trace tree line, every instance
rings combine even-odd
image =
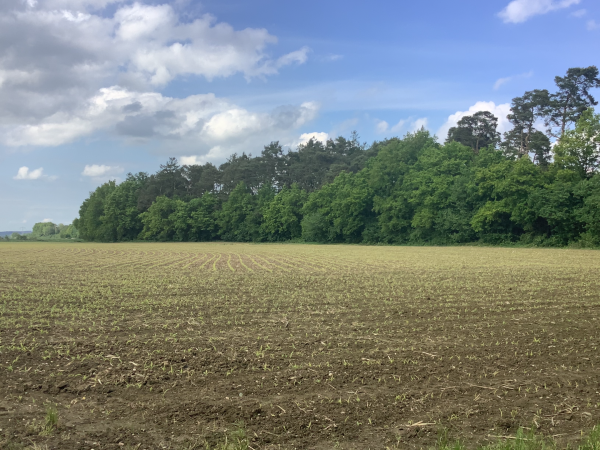
[[[77,239],[79,235],[78,231],[73,224],[66,225],[61,223],[59,225],[52,222],[40,222],[35,224],[31,232],[24,233],[14,232],[9,236],[9,235],[4,236],[4,240],[42,240],[65,239]]]
[[[83,202],[74,225],[82,239],[94,241],[202,241],[275,242],[292,240],[323,243],[452,244],[479,242],[491,244],[515,243],[558,246],[571,245],[600,246],[600,116],[592,109],[597,103],[590,90],[600,87],[597,67],[570,68],[564,77],[555,77],[556,91],[534,90],[513,99],[508,117],[514,128],[500,136],[497,118],[485,111],[461,118],[442,144],[425,129],[368,145],[360,143],[356,133],[323,142],[312,140],[286,153],[277,141],[265,146],[259,156],[233,154],[223,165],[181,165],[172,157],[154,174],[130,174],[119,184],[112,180],[100,186]]]

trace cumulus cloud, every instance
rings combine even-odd
[[[123,0],[43,0],[40,6],[48,9],[81,10],[100,10],[111,4],[119,3],[123,3]],[[29,7],[32,8],[38,6],[38,0],[26,0]]]
[[[331,138],[332,134],[325,132],[308,132],[303,134],[288,137],[281,140],[282,147],[292,149],[297,149],[299,145],[304,145],[312,139],[321,143],[324,144]]]
[[[513,0],[497,15],[506,23],[521,23],[526,21],[530,18],[537,15],[545,14],[552,11],[567,8],[573,5],[579,4],[581,0]]]
[[[450,128],[456,126],[459,120],[466,116],[472,115],[479,111],[488,111],[498,118],[498,126],[497,130],[501,133],[505,132],[511,129],[512,125],[506,117],[510,112],[510,104],[508,103],[496,105],[494,102],[487,102],[481,101],[476,103],[466,111],[459,111],[449,116],[446,122],[441,126],[436,134],[440,141],[444,141]]]
[[[423,128],[427,129],[428,123],[428,119],[426,118],[419,118],[417,119],[411,123],[410,131],[414,132],[419,130]]]
[[[142,142],[158,139],[178,142],[178,147],[192,149],[196,152],[200,151],[205,156],[183,156],[191,159],[183,164],[222,160],[235,151],[248,151],[248,147],[264,145],[264,135],[276,140],[289,141],[297,129],[312,121],[318,113],[320,105],[313,102],[306,102],[300,105],[281,106],[269,112],[253,112],[211,94],[200,94],[181,99],[167,97],[157,93],[137,93],[118,87],[104,88],[87,102],[86,106],[64,122],[73,123],[72,132],[84,135],[91,130],[113,130],[126,139]],[[29,140],[52,139],[53,134],[37,135],[39,127],[21,128],[10,136],[13,143],[24,143]],[[63,142],[59,135],[54,143],[58,145]],[[52,129],[55,124],[48,123],[46,129]]]
[[[308,143],[311,139],[315,141],[318,141],[324,144],[330,139],[329,134],[325,132],[313,132],[309,133],[305,133],[301,134],[299,140],[299,144],[304,144]]]
[[[82,175],[90,177],[99,178],[120,174],[124,172],[124,168],[117,166],[98,165],[94,164],[92,165],[86,165],[83,170]]]
[[[571,13],[572,16],[575,17],[580,18],[584,17],[587,13],[587,10],[585,9],[580,9]]]
[[[386,132],[389,128],[389,124],[387,121],[381,120],[383,121],[378,121],[376,124],[376,131],[378,134],[382,134]]]
[[[282,107],[269,113],[254,113],[208,93],[180,99],[165,97],[157,91],[179,76],[200,76],[208,80],[240,74],[247,78],[272,76],[285,66],[306,63],[310,50],[307,46],[275,58],[268,51],[278,40],[265,29],[251,28],[237,30],[207,14],[193,20],[183,20],[170,4],[150,5],[109,0],[6,0],[0,4],[0,90],[0,143],[11,146],[54,146],[67,143],[100,130],[108,130],[127,139],[142,140],[152,138],[182,139],[186,137],[204,139],[206,149],[242,140],[252,134],[275,129],[289,132],[314,117],[319,105],[309,103]]]
[[[53,221],[53,220],[49,218],[46,218],[41,221],[43,223],[52,223]]]
[[[112,76],[119,69],[153,85],[163,85],[179,75],[198,75],[210,79],[241,73],[248,77],[270,75],[286,65],[306,62],[310,48],[304,47],[273,60],[266,52],[268,46],[277,43],[277,38],[264,29],[249,28],[238,30],[208,14],[189,22],[183,22],[170,4],[146,5],[138,2],[118,7],[112,17],[106,17],[93,11],[107,4],[120,2],[56,0],[41,3],[29,8],[18,8],[19,2],[14,5],[10,14],[3,15],[1,22],[5,31],[0,34],[0,42],[7,51],[2,65],[18,70],[26,63],[37,66],[43,78],[54,68],[66,69],[62,78],[67,78],[78,70],[105,71],[104,75]],[[61,75],[52,71],[55,76]]]
[[[109,130],[125,138],[137,141],[146,141],[152,138],[158,138],[183,141],[189,140],[208,149],[220,145],[239,143],[264,133],[285,134],[313,120],[316,116],[320,107],[316,102],[306,102],[298,106],[290,105],[277,108],[270,113],[249,111],[213,94],[200,94],[181,99],[167,97],[155,92],[136,92],[116,86],[100,89],[98,93],[70,112],[59,112],[41,120],[36,124],[15,126],[5,131],[3,138],[5,144],[13,146],[38,145],[57,146],[101,130]]]
[[[35,180],[39,179],[43,177],[43,168],[40,168],[30,171],[28,167],[24,166],[20,168],[19,167],[17,175],[13,178],[16,180]]]
[[[182,156],[179,158],[179,162],[183,165],[195,165],[202,164],[204,163],[203,158],[197,155],[193,155],[191,156]]]

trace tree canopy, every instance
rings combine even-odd
[[[182,165],[172,157],[154,174],[129,174],[123,183],[108,182],[98,187],[83,203],[75,227],[84,239],[96,241],[150,240],[155,241],[198,241],[219,240],[251,242],[300,240],[312,242],[415,244],[454,244],[476,242],[494,244],[520,242],[541,245],[600,245],[599,209],[600,203],[600,116],[591,108],[596,102],[590,90],[600,86],[597,67],[569,69],[565,77],[556,77],[557,92],[535,89],[513,99],[508,119],[514,127],[500,136],[497,117],[485,110],[461,118],[442,144],[425,129],[366,145],[360,142],[356,133],[323,142],[312,139],[292,151],[285,151],[277,141],[266,145],[258,156],[234,154],[218,167],[212,164]],[[51,233],[49,225],[37,224],[34,233]]]

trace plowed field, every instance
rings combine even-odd
[[[0,243],[0,448],[99,449],[190,449],[218,445],[234,426],[244,426],[252,449],[285,448],[428,448],[442,429],[468,443],[484,443],[513,433],[521,425],[568,443],[600,421],[600,251],[487,248],[437,248],[224,244],[100,244]],[[50,427],[45,419],[54,407],[59,421]]]

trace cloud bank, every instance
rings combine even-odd
[[[288,133],[315,116],[318,106],[309,102],[300,105],[284,106],[269,113],[249,111],[224,99],[207,93],[182,98],[164,97],[159,90],[177,78],[195,76],[208,80],[240,74],[249,80],[277,74],[283,67],[306,63],[310,50],[307,46],[274,58],[267,50],[278,42],[266,29],[250,28],[237,30],[207,14],[193,20],[183,20],[170,4],[149,5],[112,0],[5,0],[0,7],[0,98],[0,143],[12,147],[35,146],[58,146],[100,131],[107,131],[129,140],[159,139],[200,140],[206,151],[218,145],[228,147],[257,133],[277,130]],[[113,16],[106,16],[102,9],[113,3]]]

